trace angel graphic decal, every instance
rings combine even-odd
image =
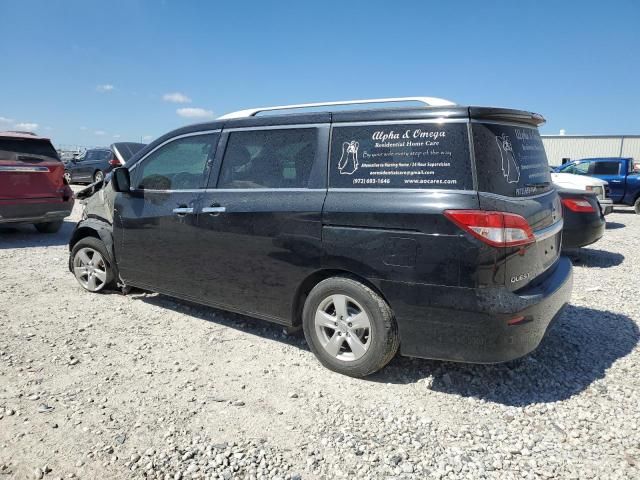
[[[508,183],[518,183],[520,176],[520,170],[514,157],[513,148],[509,137],[505,134],[500,136],[496,136],[496,140],[500,153],[502,161],[502,173]]]
[[[349,175],[353,174],[358,168],[358,154],[359,142],[355,141],[349,142],[343,142],[342,150],[342,154],[339,162],[338,167],[340,174],[344,174]]]

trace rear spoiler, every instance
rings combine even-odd
[[[475,119],[499,121],[507,121],[528,124],[537,127],[543,125],[546,121],[543,116],[537,113],[526,111],[510,109],[489,107],[469,107],[469,116],[471,119]]]

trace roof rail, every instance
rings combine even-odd
[[[225,119],[244,118],[254,116],[260,112],[307,108],[329,106],[352,105],[363,104],[382,103],[415,102],[419,102],[429,106],[452,106],[457,104],[445,99],[434,97],[397,97],[395,98],[385,98],[326,102],[287,105],[255,108],[231,112],[219,117],[219,119]]]

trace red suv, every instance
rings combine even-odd
[[[74,203],[73,192],[63,178],[64,166],[49,139],[40,137],[28,132],[0,132],[0,224],[15,223],[33,223],[38,231],[45,233],[55,233],[60,229],[64,218],[70,215]]]

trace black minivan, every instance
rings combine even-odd
[[[551,181],[545,152],[537,128],[544,120],[539,114],[502,108],[464,107],[431,96],[271,107],[234,112],[212,122],[180,128],[152,142],[114,172],[112,181],[90,198],[70,242],[70,268],[84,289],[95,292],[107,288],[132,286],[290,326],[302,326],[310,349],[327,368],[352,376],[364,376],[381,369],[399,350],[402,355],[466,362],[493,363],[519,358],[537,348],[549,325],[569,299],[572,286],[571,261],[560,256],[563,221],[560,201]],[[333,105],[418,101],[421,107],[341,109]]]

